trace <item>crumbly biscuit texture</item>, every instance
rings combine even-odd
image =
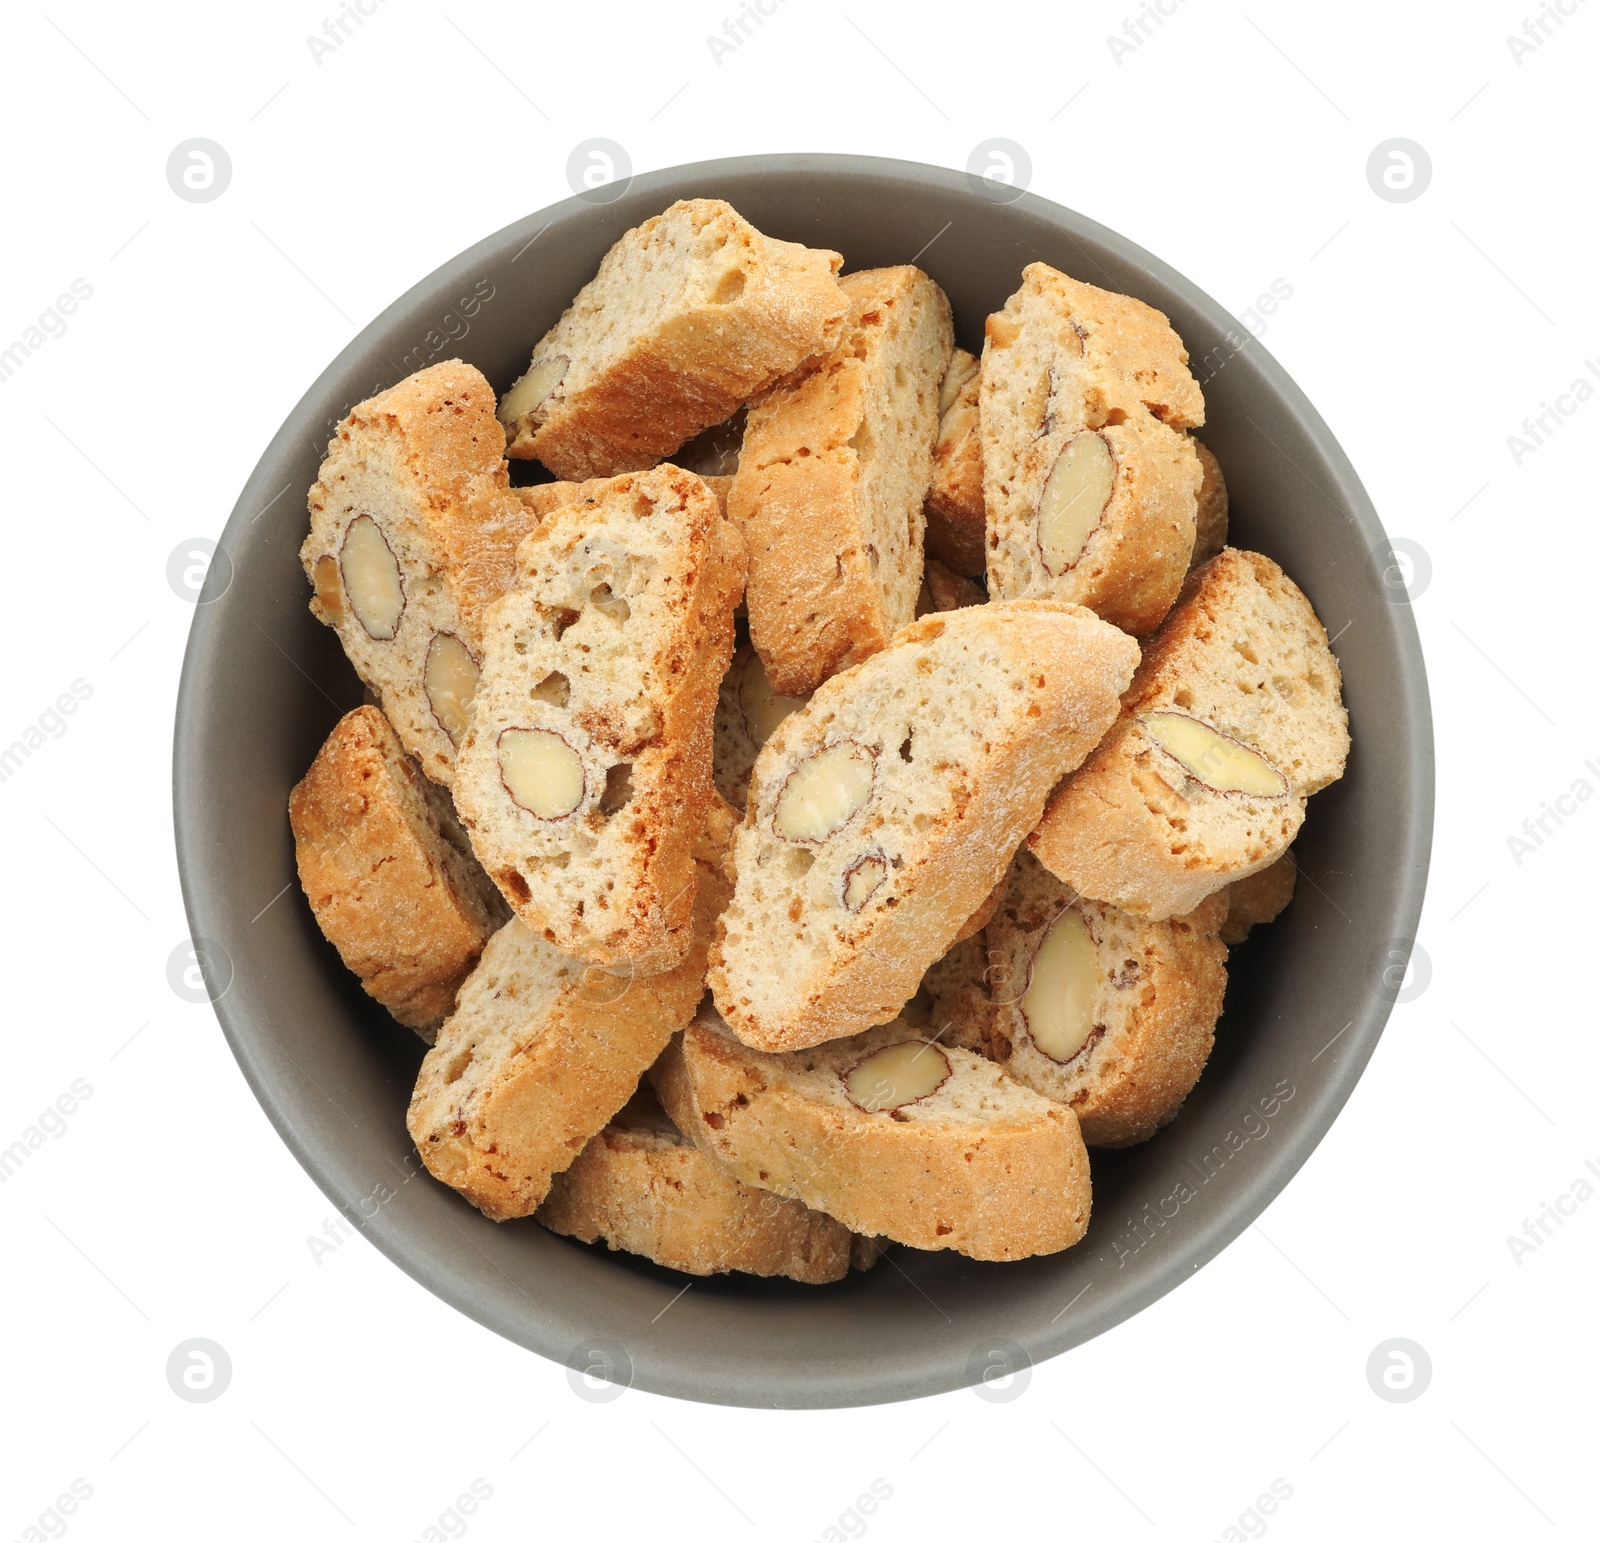
[[[756,1048],[787,1051],[855,1033],[893,1018],[994,888],[1022,837],[1035,825],[1051,787],[1089,752],[1113,721],[1139,655],[1133,640],[1078,607],[1026,600],[929,616],[903,630],[890,648],[828,682],[776,730],[756,758],[744,821],[734,841],[737,887],[714,952],[710,981],[719,1008],[736,1034]]]
[[[898,267],[854,272],[841,281],[850,303],[847,325],[834,351],[751,403],[729,503],[730,516],[743,528],[751,554],[747,605],[752,641],[777,692],[804,696],[831,674],[882,649],[913,616],[922,576],[925,497],[931,476],[939,391],[951,348],[950,308],[942,290],[916,267]]]
[[[1285,910],[1293,898],[1297,879],[1297,862],[1292,848],[1270,865],[1228,885],[1221,893],[1227,904],[1227,914],[1221,929],[1222,941],[1231,947],[1242,943],[1254,927],[1272,922]]]
[[[516,913],[544,940],[587,962],[648,972],[669,968],[684,954],[695,883],[691,852],[711,795],[712,722],[718,686],[733,646],[732,612],[743,577],[743,545],[701,480],[670,465],[613,479],[597,498],[552,511],[519,548],[519,584],[488,611],[482,677],[456,783],[456,800],[478,856]]]
[[[299,555],[314,590],[311,611],[336,631],[358,675],[377,696],[407,751],[433,780],[450,784],[466,716],[459,695],[469,689],[479,660],[451,581],[453,550],[469,531],[516,528],[524,516],[506,478],[503,431],[494,416],[494,393],[478,370],[455,359],[428,367],[353,409],[338,429],[307,498],[312,526]],[[454,705],[429,688],[430,666],[437,666],[442,654],[459,662],[450,684]]]
[[[1080,1240],[1089,1223],[1089,1168],[1076,1118],[1067,1107],[1037,1095],[982,1058],[964,1050],[933,1045],[898,1021],[828,1045],[781,1055],[753,1051],[729,1034],[712,1013],[701,1013],[651,1071],[652,1081],[674,1123],[736,1178],[825,1211],[855,1231],[926,1249],[953,1249],[976,1259],[1012,1259],[1059,1251]],[[918,1099],[889,1107],[880,1095],[901,1076],[927,1089]]]
[[[506,914],[504,904],[472,855],[446,795],[418,771],[380,710],[366,705],[341,718],[289,800],[299,877],[319,926],[370,995],[431,1044],[460,987]]]
[[[1196,502],[1202,474],[1193,443],[1181,430],[1203,420],[1203,399],[1187,367],[1187,353],[1163,315],[1138,301],[1081,283],[1042,263],[1033,263],[1004,309],[988,318],[980,379],[980,416],[989,593],[1001,599],[1047,595],[1083,604],[1134,635],[1144,636],[1160,623],[1181,587],[1194,548]]]
[[[1307,798],[1342,774],[1350,743],[1339,668],[1309,601],[1269,558],[1228,548],[1192,574],[1164,627],[1148,644],[1118,721],[1081,769],[1058,789],[1029,845],[1045,866],[1080,893],[1151,919],[1181,915],[1218,889],[1274,863],[1291,844],[1303,820]],[[1228,759],[1249,761],[1277,791],[1232,787],[1211,765]],[[1210,744],[1207,762],[1185,761],[1170,749],[1173,728]]]
[[[1191,570],[1219,554],[1227,544],[1229,521],[1229,501],[1227,488],[1220,464],[1212,451],[1197,438],[1192,441],[1201,469],[1201,482],[1197,496],[1195,541],[1190,561]]]
[[[622,236],[555,326],[535,346],[530,367],[499,405],[513,457],[539,459],[559,477],[572,480],[646,469],[707,428],[722,423],[749,398],[837,341],[847,304],[837,279],[840,255],[766,237],[719,199],[682,200]]]
[[[741,1183],[677,1131],[646,1085],[587,1145],[570,1168],[556,1176],[535,1217],[550,1230],[590,1243],[604,1240],[610,1249],[630,1252],[691,1275],[705,1276],[733,1271],[816,1284],[841,1280],[851,1267],[856,1239],[840,1222],[799,1202]]]
[[[715,870],[701,869],[690,947],[677,967],[652,977],[608,972],[564,956],[515,917],[492,938],[421,1069],[407,1116],[408,1129],[428,1170],[496,1221],[531,1215],[546,1197],[553,1177],[566,1169],[633,1094],[641,1076],[693,1014],[703,992],[706,952],[714,916],[726,893],[726,883]]]

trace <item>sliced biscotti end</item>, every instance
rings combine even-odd
[[[737,1035],[758,1048],[786,1051],[854,1033],[894,1017],[915,991],[925,968],[944,952],[995,886],[1021,839],[1036,823],[1049,789],[1095,745],[1112,721],[1139,654],[1134,640],[1078,607],[1023,600],[929,616],[903,629],[889,649],[831,680],[780,724],[757,758],[735,847],[737,887],[715,949],[710,981],[719,1009]]]
[[[1190,911],[1209,894],[1274,862],[1292,842],[1304,817],[1306,798],[1342,773],[1349,740],[1338,666],[1309,602],[1270,559],[1230,548],[1192,574],[1176,607],[1146,650],[1117,724],[1081,769],[1059,788],[1029,844],[1045,866],[1081,893],[1154,920]]]
[[[1192,439],[1201,470],[1201,482],[1197,497],[1195,542],[1190,561],[1191,570],[1219,554],[1227,544],[1229,505],[1228,491],[1220,464],[1212,451],[1198,439]]]
[[[1292,848],[1270,865],[1229,885],[1220,893],[1227,906],[1226,917],[1220,929],[1221,940],[1231,948],[1242,943],[1254,927],[1272,922],[1285,910],[1293,898],[1297,879],[1297,864]]]
[[[668,968],[682,956],[695,885],[691,853],[710,795],[712,721],[719,685],[733,646],[732,610],[743,580],[744,547],[701,480],[673,466],[613,479],[598,497],[551,512],[519,547],[519,584],[487,613],[483,670],[456,786],[456,800],[478,856],[519,916],[544,940],[588,962],[648,972]]]
[[[712,1014],[702,1013],[673,1044],[650,1074],[664,1105],[678,1127],[736,1178],[827,1212],[852,1230],[924,1249],[954,1249],[977,1259],[1013,1259],[1062,1250],[1082,1238],[1090,1212],[1090,1173],[1076,1119],[1068,1109],[1026,1089],[993,1064],[966,1051],[933,1044],[898,1021],[826,1046],[779,1055],[753,1051],[728,1034]]]
[[[739,1182],[676,1130],[646,1085],[586,1147],[569,1169],[557,1175],[535,1218],[550,1230],[589,1243],[603,1239],[609,1248],[641,1255],[661,1265],[699,1277],[736,1271],[818,1284],[841,1280],[851,1268],[856,1239],[841,1223],[796,1201]]]
[[[931,476],[939,390],[951,349],[950,308],[942,290],[921,270],[905,266],[856,272],[840,281],[851,302],[847,326],[835,350],[750,404],[729,513],[744,531],[752,554],[747,604],[752,640],[776,689],[787,695],[805,695],[831,674],[878,651],[914,614],[922,572],[925,497]]]
[[[807,697],[781,696],[773,690],[759,656],[747,642],[738,646],[721,684],[715,721],[713,777],[718,790],[741,814],[745,808],[750,776],[760,749],[782,721],[805,704]]]
[[[299,555],[314,589],[311,611],[336,631],[358,675],[379,697],[405,748],[432,779],[448,784],[453,778],[457,745],[465,730],[477,665],[449,579],[451,532],[520,519],[505,469],[503,431],[494,416],[492,391],[479,371],[458,361],[446,361],[419,372],[353,409],[340,425],[309,493],[310,530]]]
[[[837,341],[847,302],[836,278],[841,255],[766,237],[719,199],[683,200],[620,237],[555,326],[536,344],[529,368],[499,405],[514,457],[539,459],[560,477],[574,480],[645,469],[712,425],[721,424],[746,400]]]
[[[967,1016],[984,1027],[985,1048],[1019,1081],[1075,1110],[1087,1145],[1117,1147],[1143,1142],[1175,1116],[1209,1059],[1226,983],[1226,947],[1218,934],[1228,910],[1225,899],[1216,894],[1185,915],[1153,922],[1080,897],[1025,852],[1018,859],[1008,894],[985,932],[985,978],[966,985],[984,1001]]]
[[[976,357],[957,347],[953,353],[941,387],[939,429],[933,452],[933,471],[926,502],[926,546],[929,556],[946,564],[954,573],[970,578],[984,573],[986,561],[982,455],[979,416],[980,371]]]
[[[673,1035],[690,1020],[703,994],[706,953],[713,919],[728,890],[719,872],[701,869],[690,943],[683,960],[670,971],[649,977],[586,966],[558,951],[514,918],[491,939],[422,1066],[407,1116],[407,1126],[427,1169],[496,1221],[530,1215],[546,1197],[553,1176],[565,1170],[632,1095],[641,1077]]]
[[[370,995],[430,1043],[491,934],[505,921],[504,904],[472,856],[446,796],[417,770],[379,709],[366,705],[341,718],[289,799],[299,877],[319,926]]]

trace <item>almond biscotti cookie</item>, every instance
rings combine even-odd
[[[1262,555],[1229,548],[1191,575],[1176,606],[1146,650],[1116,725],[1084,765],[1058,789],[1029,845],[1045,866],[1080,893],[1154,920],[1188,912],[1215,891],[1272,863],[1287,849],[1301,825],[1308,797],[1342,775],[1350,743],[1339,668],[1311,604],[1275,563]]]
[[[531,1215],[545,1198],[554,1175],[563,1172],[628,1099],[674,1033],[690,1020],[703,993],[706,953],[714,916],[728,893],[725,880],[713,868],[700,869],[689,948],[674,969],[651,977],[609,973],[565,956],[515,918],[494,935],[460,992],[457,1006],[422,1065],[407,1117],[408,1129],[428,1170],[496,1221]]]
[[[954,573],[969,578],[983,576],[986,566],[986,516],[983,491],[983,467],[980,429],[979,360],[959,347],[953,352],[941,389],[939,430],[933,453],[933,473],[925,505],[927,554],[945,564]]]
[[[456,360],[430,366],[359,406],[341,423],[308,497],[312,525],[299,555],[315,590],[312,613],[336,631],[359,676],[379,697],[406,750],[435,782],[452,783],[458,747],[469,721],[479,664],[450,581],[452,532],[514,524],[523,516],[506,478],[503,431],[495,418],[493,392],[479,371]]]
[[[1221,893],[1227,904],[1227,914],[1220,933],[1223,942],[1231,947],[1242,943],[1254,927],[1272,922],[1285,910],[1293,898],[1297,879],[1297,864],[1292,847],[1270,865],[1228,885]]]
[[[1139,654],[1133,640],[1079,607],[1024,600],[927,617],[902,630],[888,649],[829,681],[779,725],[755,761],[744,822],[735,836],[736,895],[722,921],[709,978],[718,1007],[736,1035],[760,1049],[789,1050],[848,1035],[894,1017],[996,884],[1055,783],[1087,754],[1111,725]]]
[[[460,987],[507,912],[499,896],[470,853],[447,796],[420,773],[406,755],[392,727],[376,707],[364,705],[341,718],[289,800],[299,877],[319,926],[370,995],[431,1044]]]
[[[482,676],[453,791],[475,851],[513,909],[538,936],[576,957],[605,967],[627,963],[642,974],[672,967],[683,954],[695,886],[691,851],[711,794],[712,722],[719,684],[733,647],[732,611],[744,577],[743,545],[701,480],[670,465],[613,479],[595,499],[554,509],[518,548],[519,583],[487,612]]]
[[[918,268],[900,267],[854,272],[840,281],[851,305],[843,335],[832,353],[751,403],[728,509],[745,534],[751,557],[746,604],[751,637],[776,692],[804,696],[834,672],[879,651],[913,617],[922,573],[925,498],[931,475],[940,383],[951,351],[950,307],[941,289]]]
[[[741,404],[815,354],[827,352],[837,340],[847,304],[836,278],[840,255],[766,237],[719,199],[682,200],[622,236],[554,327],[535,346],[530,366],[499,406],[513,458],[537,458],[562,478],[574,480],[646,469],[702,431],[727,419]]]
[[[989,316],[981,370],[980,409],[989,593],[999,599],[1046,595],[1086,605],[1121,628],[1141,637],[1158,626],[1179,591],[1194,547],[1201,468],[1192,440],[1180,430],[1203,421],[1203,402],[1181,342],[1160,313],[1134,299],[1084,285],[1041,263],[1033,263],[1003,311]]]
[[[1228,903],[1214,895],[1186,915],[1152,923],[1078,896],[1025,852],[1019,855],[1009,892],[984,931],[983,975],[950,1006],[964,1020],[955,1042],[976,1041],[1017,1080],[1076,1111],[1087,1145],[1117,1147],[1143,1142],[1173,1118],[1198,1079],[1211,1052],[1226,985],[1226,946],[1219,935]]]
[[[933,1044],[897,1020],[848,1039],[785,1054],[755,1052],[730,1035],[714,1014],[701,1012],[652,1069],[651,1080],[676,1126],[736,1178],[824,1211],[852,1230],[924,1249],[953,1249],[975,1259],[1013,1259],[1060,1251],[1081,1239],[1090,1219],[1090,1174],[1077,1120],[1069,1109],[1030,1091],[991,1063],[964,1050]]]
[[[677,1131],[647,1085],[584,1148],[570,1168],[556,1176],[535,1218],[551,1231],[591,1243],[603,1239],[609,1248],[644,1256],[663,1266],[698,1276],[737,1272],[818,1284],[840,1280],[850,1271],[855,1236],[837,1220],[796,1201],[741,1183]]]

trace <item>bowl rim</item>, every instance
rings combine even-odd
[[[1333,1076],[1320,1087],[1269,1163],[1233,1189],[1201,1234],[1174,1251],[1110,1312],[1091,1312],[1034,1334],[1023,1350],[1031,1362],[1062,1353],[1136,1315],[1214,1258],[1259,1216],[1301,1168],[1334,1121],[1371,1058],[1392,1004],[1371,992],[1351,1025]],[[357,332],[305,391],[262,451],[217,542],[230,553],[274,491],[268,470],[284,445],[321,421],[310,408],[345,378],[368,337],[414,311],[415,305],[511,246],[522,247],[555,223],[592,217],[596,201],[578,194],[523,217],[476,242],[417,282]],[[1393,664],[1403,699],[1395,707],[1392,793],[1411,810],[1397,858],[1391,914],[1411,940],[1422,909],[1432,842],[1435,767],[1429,692],[1421,643],[1409,600],[1392,605]],[[913,1373],[856,1367],[847,1380],[800,1365],[764,1368],[761,1388],[710,1376],[693,1364],[637,1366],[630,1385],[673,1396],[750,1407],[842,1407],[926,1396],[971,1384],[976,1375],[944,1363]],[[202,682],[220,625],[217,606],[197,605],[178,682],[173,741],[173,813],[179,877],[191,938],[207,937],[227,882],[218,871],[206,815],[206,770],[195,747],[197,717],[204,709]],[[945,195],[959,195],[976,181],[971,174],[909,160],[834,153],[780,152],[685,163],[631,176],[627,192],[662,193],[661,208],[691,186],[754,173],[773,178],[835,174],[878,179]],[[373,1225],[365,1234],[388,1258],[444,1302],[515,1343],[562,1362],[561,1341],[539,1325],[515,1318],[469,1282],[451,1275],[401,1228]],[[1256,340],[1250,348],[1254,366],[1319,452],[1330,488],[1372,552],[1389,540],[1351,462],[1320,414],[1278,361]],[[328,1198],[339,1205],[344,1197],[330,1155],[297,1125],[270,1076],[250,1019],[225,992],[211,1003],[247,1083],[285,1145]],[[1118,233],[1052,200],[1024,191],[1013,201],[1069,237],[1085,236],[1182,298],[1224,338],[1237,319],[1175,269]]]

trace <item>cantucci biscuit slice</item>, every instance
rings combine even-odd
[[[1133,640],[1081,608],[1026,600],[929,616],[902,630],[890,648],[831,680],[779,725],[756,759],[744,821],[735,837],[736,894],[720,930],[709,978],[719,1009],[737,1035],[757,1048],[785,1051],[848,1035],[894,1017],[998,882],[1055,783],[1088,753],[1112,723],[1139,656]]]
[[[514,910],[540,938],[587,962],[648,972],[671,968],[683,954],[694,893],[692,850],[710,800],[712,723],[719,684],[733,646],[732,612],[743,576],[743,545],[701,480],[670,465],[613,479],[595,499],[554,509],[520,545],[518,585],[490,608],[485,623],[483,672],[455,786],[456,801],[479,858]]]
[[[457,360],[431,366],[355,408],[340,425],[308,496],[312,525],[299,555],[315,590],[311,611],[336,631],[359,676],[375,692],[407,751],[435,782],[452,783],[458,746],[466,731],[480,663],[450,580],[452,543],[464,530],[497,528],[522,517],[506,476],[503,431],[495,418],[493,392],[479,371]]]
[[[562,478],[574,480],[646,469],[710,426],[722,423],[750,397],[836,342],[847,305],[837,280],[840,255],[766,237],[719,199],[682,200],[627,233],[614,245],[556,325],[535,346],[529,368],[499,405],[513,458],[537,458]]]
[[[936,982],[930,1019],[952,1022],[951,1041],[979,1046],[1020,1082],[1075,1110],[1087,1145],[1119,1147],[1144,1141],[1173,1118],[1202,1072],[1211,1051],[1226,984],[1226,946],[1218,935],[1228,908],[1222,897],[1212,896],[1186,915],[1152,923],[1076,895],[1025,852],[1019,856],[1008,893],[985,929],[982,948],[956,963],[981,974]]]
[[[706,953],[714,915],[726,894],[726,883],[713,868],[700,873],[690,947],[674,969],[651,977],[610,973],[563,955],[514,918],[491,939],[422,1066],[407,1115],[407,1127],[428,1170],[496,1221],[531,1215],[545,1198],[554,1175],[564,1171],[633,1094],[641,1076],[693,1014],[703,992]]]
[[[491,934],[505,921],[504,903],[471,854],[447,795],[418,771],[380,710],[364,705],[341,718],[289,799],[299,878],[319,926],[368,993],[430,1043]]]
[[[986,517],[984,504],[979,392],[979,360],[959,347],[953,353],[941,387],[939,430],[933,453],[933,473],[925,505],[927,554],[945,564],[952,573],[971,578],[983,575],[986,567]]]
[[[1211,450],[1198,439],[1191,439],[1201,467],[1201,482],[1197,497],[1195,542],[1190,561],[1191,570],[1218,555],[1227,543],[1229,507],[1228,491],[1219,462]]]
[[[1179,591],[1194,548],[1201,469],[1194,444],[1181,430],[1203,421],[1203,402],[1181,342],[1160,313],[1136,300],[1083,284],[1041,263],[1033,263],[1004,310],[988,317],[981,370],[980,408],[989,594],[998,599],[1048,595],[1082,604],[1136,636],[1156,628]]]
[[[715,720],[714,779],[717,789],[742,815],[750,778],[760,748],[788,715],[805,705],[806,697],[783,697],[773,691],[758,654],[746,642],[738,647],[722,683]]]
[[[1297,879],[1297,863],[1292,848],[1270,865],[1228,885],[1220,892],[1227,904],[1226,919],[1221,928],[1222,941],[1231,947],[1242,943],[1254,927],[1272,922],[1285,910],[1293,898]]]
[[[1162,629],[1150,640],[1116,725],[1084,765],[1058,789],[1029,845],[1045,866],[1081,894],[1157,920],[1192,910],[1211,893],[1276,861],[1295,838],[1311,795],[1342,775],[1350,742],[1338,664],[1309,601],[1270,558],[1228,548],[1193,573]]]
[[[666,1267],[701,1277],[733,1271],[818,1284],[843,1279],[851,1267],[856,1236],[835,1219],[795,1201],[740,1182],[676,1130],[647,1085],[585,1146],[572,1166],[556,1176],[535,1218],[550,1230],[590,1244],[603,1239],[609,1248],[640,1255]]]
[[[832,353],[751,403],[729,502],[730,516],[743,530],[751,553],[746,608],[752,637],[775,691],[804,696],[835,671],[876,653],[913,617],[922,574],[925,497],[931,476],[940,384],[951,352],[950,307],[941,289],[918,268],[898,267],[853,272],[841,281],[850,303],[847,326]]]
[[[1090,1215],[1090,1174],[1078,1123],[1071,1110],[1029,1090],[979,1055],[933,1043],[898,1021],[823,1046],[776,1055],[751,1050],[729,1034],[714,1014],[703,1012],[673,1043],[650,1077],[673,1123],[734,1177],[825,1212],[854,1231],[925,1249],[953,1249],[975,1259],[1006,1260],[1061,1251],[1083,1237]]]

